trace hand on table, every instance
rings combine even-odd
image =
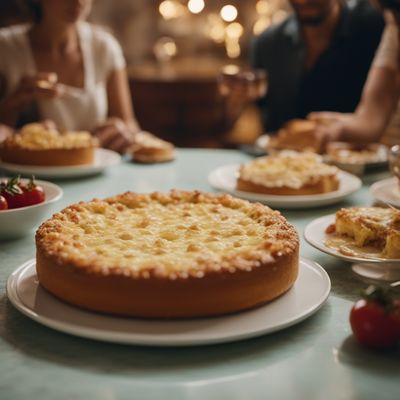
[[[347,114],[335,112],[314,112],[310,114],[309,113],[308,118],[316,123],[315,133],[324,146],[331,142],[337,141],[341,141],[344,135],[347,125],[351,118],[351,114]]]
[[[120,118],[110,118],[103,123],[97,126],[93,132],[94,136],[98,138],[101,146],[118,152],[123,154],[134,142],[134,133],[130,127]]]

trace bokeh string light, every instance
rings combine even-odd
[[[242,54],[241,41],[245,33],[258,34],[273,24],[280,22],[288,16],[289,8],[287,0],[254,0],[254,19],[249,25],[249,21],[243,21],[244,15],[241,14],[241,4],[237,1],[233,4],[221,2],[218,12],[215,8],[216,1],[210,2],[202,0],[162,0],[159,5],[159,13],[164,20],[173,23],[177,23],[179,19],[185,19],[185,22],[190,22],[190,18],[200,18],[199,15],[205,16],[206,24],[204,31],[205,38],[209,39],[218,44],[223,44],[228,58],[239,58]],[[172,53],[177,54],[177,49]]]

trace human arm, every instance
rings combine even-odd
[[[107,84],[107,94],[109,107],[108,114],[109,117],[119,118],[125,122],[129,127],[133,134],[141,129],[134,115],[131,97],[129,89],[128,79],[126,69],[122,69],[114,70],[111,74]]]
[[[318,127],[319,134],[325,137],[327,141],[331,140],[356,141],[375,141],[379,140],[389,122],[398,102],[400,91],[400,77],[399,58],[400,54],[399,45],[399,31],[393,17],[390,13],[389,15],[385,15],[387,23],[386,28],[363,90],[361,100],[354,113],[346,114],[326,112],[318,113],[310,113],[309,118],[319,122]]]
[[[37,100],[50,99],[58,96],[62,94],[62,87],[57,82],[57,75],[49,72],[41,72],[31,76],[24,76],[20,81],[16,88],[9,94],[6,94],[7,82],[4,76],[0,74],[0,123],[15,127],[20,112]]]
[[[110,74],[107,84],[108,116],[107,120],[98,125],[94,131],[95,136],[99,139],[101,146],[123,153],[134,143],[136,133],[140,131],[139,125],[134,115],[129,89],[127,76],[125,68],[113,70]]]
[[[13,129],[6,125],[2,124],[0,124],[0,143],[9,137],[13,134]]]
[[[395,109],[399,98],[400,90],[400,86],[399,77],[397,72],[388,68],[380,67],[372,67],[368,76],[366,84],[364,88],[361,100],[355,112],[349,114],[330,112],[325,112],[311,113],[308,118],[317,122],[317,134],[323,137],[325,141],[371,142],[379,141]]]

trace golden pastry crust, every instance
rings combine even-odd
[[[133,158],[136,162],[145,163],[154,163],[171,161],[175,159],[175,146],[171,143],[158,138],[151,134],[147,132],[142,131],[137,133],[134,144],[131,149]]]
[[[351,208],[343,208],[336,212],[335,219],[335,223],[327,228],[327,233],[351,239],[351,242],[344,242],[342,247],[339,246],[339,251],[349,253],[348,244],[353,245],[360,249],[367,247],[374,247],[380,252],[379,256],[391,259],[396,259],[400,258],[400,210],[392,208],[370,207],[353,207]]]
[[[299,240],[296,231],[278,212],[260,204],[254,204],[225,195],[216,196],[198,192],[173,191],[169,193],[137,194],[129,192],[115,197],[72,205],[42,224],[36,234],[37,254],[37,272],[40,283],[53,294],[68,302],[92,310],[116,314],[146,317],[192,317],[216,315],[233,312],[253,307],[271,300],[286,292],[293,284],[298,274]]]
[[[326,193],[339,189],[338,168],[322,163],[321,157],[312,153],[299,153],[291,151],[284,151],[273,155],[258,158],[240,167],[236,185],[237,190],[263,194],[280,195],[306,195]]]
[[[26,165],[53,166],[65,166],[89,164],[93,163],[95,150],[98,144],[97,139],[93,138],[90,133],[85,131],[77,132],[69,132],[62,134],[55,129],[49,129],[38,123],[27,124],[18,134],[8,138],[0,144],[0,158],[5,162]]]
[[[317,153],[323,153],[323,144],[320,138],[316,136],[316,122],[309,120],[294,119],[285,124],[285,126],[279,130],[276,136],[272,136],[268,144],[268,149],[282,150],[309,151]]]

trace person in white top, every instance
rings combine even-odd
[[[60,130],[90,130],[98,137],[102,146],[122,152],[134,141],[134,136],[140,129],[133,113],[127,78],[125,61],[120,47],[116,40],[107,32],[84,21],[91,10],[92,0],[25,0],[36,14],[32,24],[14,26],[0,30],[0,123],[16,128],[30,119],[42,120],[51,119]]]
[[[318,122],[317,132],[326,142],[333,141],[364,142],[378,142],[388,127],[397,135],[393,142],[400,143],[400,48],[399,44],[400,8],[400,0],[376,0],[385,12],[386,27],[365,84],[361,100],[354,113],[347,114],[331,112],[313,112],[307,117]]]

